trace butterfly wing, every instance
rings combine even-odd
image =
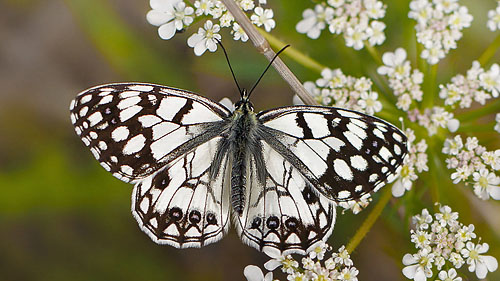
[[[221,164],[221,170],[215,179],[209,179],[209,172],[218,143],[221,137],[216,137],[180,157],[160,171],[146,178],[135,185],[132,197],[132,212],[144,232],[148,234],[152,240],[159,244],[167,244],[179,248],[200,247],[220,240],[228,230],[231,207],[229,199],[229,191],[230,175],[226,159]]]
[[[219,240],[228,229],[229,203],[228,188],[223,188],[227,181],[227,172],[220,172],[215,179],[209,179],[209,169],[212,164],[223,125],[230,112],[222,106],[210,100],[189,92],[157,85],[132,83],[121,83],[98,86],[84,91],[70,104],[71,119],[77,133],[103,167],[116,177],[126,182],[135,183],[132,201],[132,211],[142,229],[157,243],[169,244],[179,248],[190,247],[198,247]],[[228,163],[217,163],[222,167]]]
[[[398,128],[380,119],[357,112],[338,108],[315,106],[294,106],[275,109],[259,113],[257,116],[262,124],[263,138],[268,144],[288,161],[323,195],[337,202],[353,200],[357,200],[364,195],[379,189],[386,183],[391,181],[397,176],[397,171],[407,154],[407,138]]]
[[[134,83],[119,83],[98,86],[82,92],[71,103],[70,109],[72,122],[76,132],[102,166],[116,177],[126,182],[135,183],[159,170],[168,163],[203,143],[220,134],[220,126],[216,126],[230,115],[229,111],[219,104],[197,95],[189,92],[158,85]]]
[[[264,184],[259,181],[256,174],[260,164],[253,159],[247,173],[249,177],[245,206],[248,206],[236,220],[236,227],[241,238],[247,244],[273,256],[284,254],[295,253],[305,254],[319,242],[324,241],[329,237],[333,229],[336,214],[334,202],[317,192],[307,179],[287,160],[264,141],[261,141],[262,153],[267,176]]]

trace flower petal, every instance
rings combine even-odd
[[[158,33],[161,38],[165,40],[171,39],[175,34],[176,32],[175,21],[171,21],[163,25],[161,25],[158,29]]]
[[[152,10],[148,12],[146,16],[147,21],[152,25],[157,26],[159,26],[174,18],[165,13],[157,10]]]
[[[248,281],[263,281],[264,279],[264,274],[263,274],[261,269],[258,267],[254,265],[249,265],[245,267],[244,271],[244,275]]]

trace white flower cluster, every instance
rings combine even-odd
[[[477,137],[468,137],[464,144],[459,134],[452,139],[446,139],[442,151],[445,154],[451,156],[446,159],[447,167],[456,171],[451,174],[451,178],[455,184],[463,181],[466,185],[473,183],[474,193],[480,198],[484,200],[491,198],[496,200],[500,200],[500,177],[495,174],[500,170],[500,149],[493,151],[487,151],[485,147],[479,145]]]
[[[370,79],[365,77],[357,78],[345,75],[340,69],[333,70],[326,68],[321,73],[322,77],[314,82],[308,81],[304,83],[304,86],[309,93],[322,105],[340,107],[365,112],[371,115],[382,110],[382,105],[380,101],[378,101],[378,93],[371,89],[373,83]],[[299,103],[295,98],[295,104]]]
[[[429,136],[431,136],[437,133],[438,128],[447,128],[451,132],[455,132],[459,127],[459,120],[455,119],[453,113],[447,112],[443,107],[435,106],[434,107],[425,109],[423,114],[420,114],[416,108],[414,112],[419,125],[420,125],[427,129]],[[410,119],[413,121],[411,116]]]
[[[407,112],[414,101],[418,102],[422,101],[423,93],[421,89],[421,85],[423,81],[423,74],[417,69],[412,70],[409,60],[406,60],[407,56],[405,49],[401,48],[397,48],[394,53],[392,52],[387,52],[383,54],[382,59],[384,65],[379,67],[377,70],[378,74],[387,76],[390,88],[394,91],[394,95],[398,97],[396,105],[398,108]]]
[[[467,7],[458,5],[457,0],[413,0],[410,4],[410,8],[409,17],[417,21],[416,29],[417,33],[417,41],[423,45],[424,49],[421,54],[422,58],[427,60],[428,64],[435,64],[441,59],[452,49],[456,48],[456,43],[462,36],[462,29],[469,27],[473,18],[468,12]]]
[[[429,169],[427,165],[428,159],[426,152],[428,146],[425,139],[420,140],[419,142],[415,144],[416,138],[413,130],[409,129],[406,129],[405,134],[408,139],[408,156],[404,160],[399,176],[397,180],[392,187],[392,193],[394,197],[401,197],[406,191],[410,190],[413,184],[418,178],[417,173],[421,173]]]
[[[217,40],[221,40],[221,35],[218,33],[221,28],[230,28],[234,40],[240,40],[244,42],[248,41],[248,36],[238,24],[234,21],[234,17],[228,12],[222,2],[217,0],[197,0],[193,3],[182,0],[150,0],[150,5],[152,10],[148,12],[147,17],[148,22],[153,25],[158,27],[158,33],[161,38],[166,40],[170,39],[179,31],[183,30],[192,24],[195,19],[202,20],[208,18],[200,29],[188,39],[188,45],[193,48],[196,55],[200,56],[207,50],[214,52],[217,48]],[[257,26],[263,26],[268,32],[275,27],[274,15],[272,10],[262,8],[262,5],[266,4],[266,0],[238,0],[237,2],[245,13],[251,14],[251,21]]]
[[[268,281],[272,280],[272,273],[276,268],[281,267],[282,272],[287,275],[287,280],[302,281],[310,280],[357,281],[357,276],[359,272],[354,266],[349,254],[343,245],[337,252],[332,252],[332,247],[324,243],[320,243],[316,248],[309,252],[308,256],[302,258],[300,263],[290,255],[274,257],[263,265],[269,271],[265,276],[258,266],[250,265],[245,268],[244,273],[248,281]],[[326,259],[327,255],[331,256]]]
[[[487,22],[487,26],[491,31],[495,31],[500,29],[500,1],[497,1],[497,6],[495,10],[491,10],[488,12],[488,16],[489,20]]]
[[[321,32],[327,25],[332,34],[343,34],[347,46],[359,50],[363,48],[365,43],[373,46],[382,44],[385,40],[384,30],[386,26],[383,22],[376,20],[385,17],[386,7],[381,1],[373,0],[329,0],[316,5],[314,9],[306,9],[303,13],[303,18],[296,26],[297,32],[305,34],[312,39],[316,39],[320,36]]]
[[[469,108],[474,100],[482,105],[483,105],[490,99],[493,97],[498,97],[500,90],[500,68],[498,64],[493,64],[487,72],[480,65],[478,61],[474,61],[471,68],[467,72],[466,76],[460,74],[452,78],[450,83],[444,85],[440,85],[440,98],[444,99],[446,105],[454,107],[458,104],[460,108]]]
[[[409,279],[425,281],[433,275],[432,269],[434,265],[439,272],[438,276],[442,280],[447,280],[446,277],[455,278],[450,280],[462,280],[462,277],[457,277],[457,273],[455,269],[459,269],[466,263],[470,272],[475,272],[477,277],[481,279],[486,277],[487,273],[495,271],[498,267],[498,262],[494,257],[483,254],[488,251],[489,247],[487,243],[480,243],[480,237],[476,244],[471,240],[477,237],[474,231],[475,227],[471,224],[466,226],[458,221],[459,216],[457,212],[453,212],[449,206],[439,206],[440,211],[432,216],[427,209],[423,209],[421,214],[413,217],[413,222],[415,225],[415,230],[411,230],[411,240],[415,245],[418,252],[414,254],[405,254],[402,261],[405,266],[402,272]],[[448,271],[441,270],[444,268],[452,268]]]

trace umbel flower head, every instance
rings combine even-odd
[[[273,276],[272,272],[278,268],[287,276],[287,280],[300,281],[312,280],[351,281],[358,281],[357,276],[359,272],[354,266],[349,254],[343,245],[337,252],[332,252],[332,247],[324,243],[319,243],[316,247],[309,252],[310,253],[297,261],[292,255],[280,256],[273,256],[264,266],[268,272],[264,275],[261,269],[254,265],[250,265],[245,268],[244,274],[248,281],[265,281],[272,280]]]
[[[413,254],[405,254],[402,261],[405,266],[403,269],[404,276],[410,279],[417,280],[426,280],[432,276],[437,272],[441,280],[447,280],[443,278],[456,278],[454,280],[462,280],[458,275],[456,270],[461,269],[464,264],[468,264],[468,270],[475,273],[478,278],[482,279],[486,277],[487,273],[497,270],[498,264],[496,258],[485,254],[488,250],[490,246],[486,243],[481,243],[480,238],[475,242],[476,235],[474,231],[475,228],[473,224],[466,226],[458,221],[459,215],[457,212],[453,212],[449,206],[442,206],[438,204],[440,210],[432,216],[427,209],[423,209],[421,214],[413,217],[413,223],[416,228],[411,230],[411,241],[414,243],[417,253]],[[443,270],[450,267],[449,271]]]

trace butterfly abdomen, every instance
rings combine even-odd
[[[233,115],[232,124],[229,135],[230,149],[234,154],[229,156],[232,157],[231,180],[231,201],[233,209],[237,214],[241,216],[243,212],[244,206],[247,182],[247,170],[251,148],[251,147],[256,145],[255,131],[257,127],[257,121],[253,112],[242,106],[242,108],[236,110]]]

